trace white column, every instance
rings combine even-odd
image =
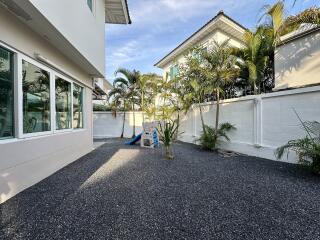
[[[261,96],[257,96],[254,100],[254,146],[257,147],[261,147],[262,143],[262,100]]]

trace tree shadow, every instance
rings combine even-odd
[[[285,75],[294,71],[298,71],[301,67],[304,60],[313,56],[319,52],[319,38],[318,34],[313,34],[315,35],[310,35],[301,39],[287,43],[279,47],[277,53],[275,57],[276,64],[281,68],[276,72],[278,78],[282,79]],[[319,63],[317,66],[313,66],[312,69],[308,69],[308,71],[314,71],[319,70]]]

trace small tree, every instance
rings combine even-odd
[[[120,74],[121,76],[116,78],[114,82],[115,84],[120,83],[124,84],[128,88],[128,92],[127,96],[129,100],[130,98],[131,107],[133,115],[133,133],[132,138],[134,138],[136,133],[135,130],[135,105],[139,104],[139,99],[140,101],[139,95],[138,86],[140,79],[140,72],[135,70],[131,71],[127,69],[123,68],[119,68],[116,72],[116,76]]]
[[[204,61],[204,65],[203,70],[207,80],[210,87],[212,87],[214,93],[216,97],[216,114],[215,129],[217,133],[219,127],[220,107],[220,98],[221,92],[223,95],[223,87],[229,82],[236,79],[239,74],[239,69],[236,65],[237,59],[231,54],[232,50],[229,46],[229,39],[220,43],[214,41],[213,45],[209,51],[202,51],[202,57]]]
[[[124,136],[124,131],[126,116],[126,107],[127,99],[129,95],[129,91],[128,86],[118,79],[118,81],[115,81],[113,85],[113,89],[109,92],[108,98],[110,102],[111,101],[112,106],[118,109],[122,107],[123,113],[123,120],[121,136],[119,137],[123,138]]]

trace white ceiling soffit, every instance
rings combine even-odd
[[[106,17],[105,21],[106,23],[115,24],[130,24],[131,22],[127,1],[128,0],[105,0],[105,7]]]

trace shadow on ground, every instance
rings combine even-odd
[[[174,148],[176,159],[172,161],[163,158],[160,150],[143,149],[138,146],[125,146],[122,140],[113,139],[100,147],[41,182],[19,194],[0,206],[1,216],[1,226],[0,239],[171,239],[320,239],[319,219],[320,213],[320,182],[319,178],[293,165],[245,156],[237,156],[224,158],[214,153],[205,152],[190,144],[177,143]]]

